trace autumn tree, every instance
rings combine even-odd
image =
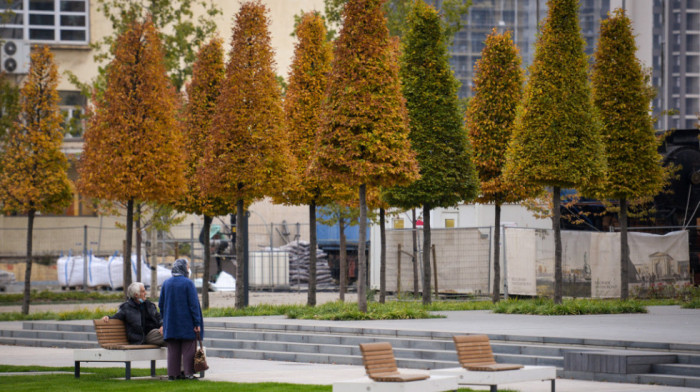
[[[319,147],[319,164],[329,176],[358,189],[360,214],[359,238],[366,238],[367,214],[366,187],[389,187],[409,183],[418,177],[417,163],[408,138],[408,119],[398,74],[397,45],[390,39],[381,7],[383,0],[349,0],[344,9],[344,25],[335,44],[332,68],[325,99]],[[363,312],[367,311],[366,292],[366,258],[364,241],[358,241],[358,309]]]
[[[274,53],[270,43],[269,21],[267,8],[258,0],[243,2],[239,11],[235,16],[229,60],[226,67],[226,74],[217,102],[201,166],[200,185],[202,192],[222,199],[236,201],[237,222],[244,222],[245,207],[250,203],[288,188],[289,175],[295,164],[289,151],[288,138],[285,130],[280,88],[274,70]],[[237,275],[236,296],[236,308],[245,307],[243,251],[244,242],[248,240],[239,234],[236,244]]]
[[[525,88],[522,106],[518,112],[512,138],[507,151],[506,166],[504,170],[507,183],[523,183],[551,187],[553,204],[552,217],[555,247],[555,277],[554,302],[562,303],[562,254],[560,220],[560,193],[562,188],[582,189],[604,181],[605,163],[604,147],[600,135],[600,124],[591,101],[591,93],[588,78],[588,59],[584,51],[585,45],[578,22],[578,0],[551,0],[549,4],[549,12],[537,41],[533,64],[529,68],[529,80]]]
[[[516,202],[529,193],[522,182],[509,183],[504,180],[502,171],[505,164],[506,149],[512,133],[516,115],[516,110],[521,99],[524,79],[517,47],[513,43],[510,31],[498,35],[495,29],[486,39],[481,55],[481,59],[477,61],[474,72],[473,87],[474,95],[470,101],[466,115],[466,123],[473,150],[473,159],[481,185],[481,193],[476,200],[481,203],[493,203],[495,208],[493,268],[494,272],[492,301],[497,302],[500,298],[500,225],[501,205],[508,202]]]
[[[68,162],[61,148],[63,140],[62,115],[58,106],[58,73],[53,54],[47,46],[35,48],[32,54],[28,77],[20,92],[20,107],[19,120],[13,123],[9,130],[4,148],[2,170],[0,170],[0,203],[6,212],[17,212],[27,215],[26,264],[22,313],[29,314],[32,262],[32,240],[34,219],[37,213],[57,213],[69,206],[72,199],[72,185],[67,176]]]
[[[411,147],[416,152],[421,178],[410,184],[387,189],[383,198],[391,205],[407,209],[422,206],[424,223],[423,234],[423,304],[431,303],[431,271],[430,252],[431,246],[430,215],[432,208],[456,206],[460,201],[469,201],[477,195],[478,188],[475,170],[471,158],[471,149],[461,117],[457,95],[458,83],[450,68],[445,37],[439,15],[435,9],[417,0],[407,17],[407,29],[404,39],[400,73],[409,119]]]
[[[204,223],[203,232],[208,233],[214,216],[224,215],[235,211],[235,206],[233,202],[203,193],[198,172],[204,158],[206,141],[210,134],[212,119],[216,111],[216,104],[225,75],[223,41],[219,38],[214,38],[201,47],[193,68],[193,76],[191,82],[186,86],[187,98],[187,103],[185,111],[184,132],[187,147],[185,176],[187,185],[182,199],[176,204],[179,209],[188,213],[202,215]],[[211,253],[209,241],[209,234],[204,236],[204,269],[202,282],[202,305],[205,309],[209,307],[209,299],[208,294],[211,263]]]
[[[660,192],[665,184],[664,171],[661,165],[662,157],[658,152],[650,106],[655,93],[648,84],[648,78],[641,63],[636,56],[637,49],[630,21],[623,9],[617,9],[609,18],[602,21],[592,74],[592,86],[593,100],[601,115],[602,127],[602,139],[605,143],[608,168],[608,176],[602,191],[602,196],[619,200],[619,215],[621,239],[621,299],[627,299],[629,294],[629,245],[627,241],[627,221],[629,201],[636,198],[653,196]]]
[[[113,59],[109,65],[106,77],[107,84],[101,99],[93,99],[94,111],[90,117],[79,167],[78,189],[83,194],[97,198],[122,202],[127,205],[124,287],[131,283],[130,265],[132,241],[134,202],[139,201],[152,201],[165,204],[173,203],[184,188],[184,160],[182,134],[177,120],[178,108],[177,95],[166,72],[160,40],[151,18],[147,18],[143,21],[133,20],[115,42],[113,48]]]
[[[310,12],[302,16],[296,30],[297,41],[292,63],[284,105],[285,117],[290,140],[290,150],[297,162],[296,172],[297,186],[286,192],[284,202],[296,205],[309,205],[310,241],[310,253],[308,298],[307,304],[314,307],[316,303],[316,251],[317,246],[316,229],[316,207],[330,202],[333,195],[333,187],[331,182],[324,179],[319,172],[313,169],[318,133],[320,129],[320,112],[331,64],[332,50],[330,43],[326,41],[326,29],[322,18],[318,13]]]

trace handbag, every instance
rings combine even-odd
[[[196,350],[194,357],[194,372],[202,372],[209,369],[209,367],[206,360],[206,356],[203,347],[203,343],[201,338],[199,332],[197,332],[197,339],[199,343],[199,347]]]

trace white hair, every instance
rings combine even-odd
[[[127,290],[127,294],[129,298],[135,298],[139,296],[140,296],[140,292],[141,288],[145,288],[145,286],[140,282],[134,282],[129,285]]]

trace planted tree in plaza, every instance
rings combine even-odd
[[[289,152],[288,140],[285,128],[280,89],[274,69],[273,50],[270,43],[269,20],[266,7],[258,0],[243,2],[235,18],[229,60],[226,67],[226,75],[217,101],[203,160],[200,166],[201,171],[200,184],[203,193],[223,199],[236,201],[237,223],[244,222],[245,207],[254,201],[287,189],[290,175],[294,165],[294,160]],[[236,246],[237,263],[236,308],[245,307],[246,294],[244,284],[244,243],[248,240],[239,231]]]
[[[198,173],[202,164],[207,139],[211,131],[211,124],[216,108],[216,104],[225,75],[223,41],[219,38],[214,38],[200,48],[193,69],[193,76],[191,82],[186,86],[187,102],[185,113],[184,128],[185,141],[187,146],[185,177],[187,186],[182,199],[176,204],[178,209],[193,214],[203,215],[204,226],[202,231],[208,234],[204,236],[204,268],[202,284],[202,305],[205,309],[209,307],[208,289],[211,264],[211,254],[209,240],[210,227],[214,216],[224,215],[235,211],[235,204],[231,201],[212,196],[202,191]]]
[[[366,193],[367,187],[388,187],[409,183],[418,177],[418,166],[408,138],[408,117],[398,75],[397,45],[390,40],[382,8],[383,0],[351,0],[345,5],[343,27],[335,44],[332,69],[324,102],[323,125],[319,140],[319,165],[329,177],[359,189],[358,193],[360,213],[359,239],[366,238],[367,224],[367,212]],[[366,258],[364,241],[358,241],[358,309],[363,312],[367,311],[366,288]]]
[[[318,134],[321,123],[321,106],[331,66],[332,50],[330,43],[326,39],[326,29],[322,18],[319,13],[309,12],[302,16],[296,30],[297,42],[292,63],[284,105],[285,117],[290,139],[290,150],[297,160],[296,175],[297,185],[285,193],[284,202],[297,205],[307,204],[309,208],[310,256],[307,305],[316,306],[316,251],[317,246],[316,227],[316,206],[329,203],[333,195],[332,183],[323,178],[318,171],[313,169]]]
[[[184,158],[182,133],[177,119],[178,109],[177,95],[166,72],[160,40],[152,20],[147,17],[144,21],[132,20],[128,27],[118,38],[113,47],[113,59],[108,68],[106,78],[107,84],[101,98],[93,100],[94,110],[90,118],[79,166],[78,189],[82,194],[102,199],[118,201],[126,205],[126,245],[124,259],[124,289],[131,283],[131,257],[134,203],[138,201],[151,201],[170,205],[179,198],[184,186]]]
[[[32,266],[33,226],[36,213],[58,213],[70,205],[72,198],[72,185],[67,175],[68,162],[61,148],[63,140],[62,115],[58,106],[58,73],[53,54],[47,46],[35,48],[31,56],[30,70],[27,79],[20,92],[20,106],[19,117],[10,127],[5,141],[2,168],[0,172],[0,204],[6,212],[15,212],[27,215],[26,263],[22,309],[22,314],[28,314],[29,310]]]
[[[524,183],[551,187],[553,199],[552,215],[555,247],[555,269],[554,302],[562,303],[562,253],[560,223],[560,192],[562,188],[581,189],[602,183],[605,173],[605,161],[604,148],[600,134],[600,124],[592,104],[588,75],[588,59],[584,51],[585,45],[578,22],[578,0],[551,0],[549,4],[549,12],[538,39],[533,62],[529,69],[529,80],[525,88],[522,105],[518,112],[512,138],[508,148],[505,175],[506,183]]]
[[[506,160],[506,150],[513,131],[517,107],[521,100],[524,79],[517,47],[513,44],[511,32],[500,34],[494,29],[486,39],[484,48],[474,70],[473,87],[474,95],[469,102],[466,114],[466,124],[473,149],[473,159],[481,185],[481,191],[476,200],[481,203],[493,203],[495,207],[493,269],[494,273],[492,300],[496,303],[500,298],[500,227],[501,205],[508,202],[516,202],[529,193],[524,183],[518,182],[509,183],[503,179],[503,170]]]
[[[449,66],[447,46],[440,19],[436,10],[421,1],[416,1],[408,16],[400,73],[409,119],[411,147],[416,152],[421,178],[409,184],[386,189],[384,199],[391,205],[407,209],[423,206],[423,236],[423,304],[431,303],[431,246],[430,213],[433,208],[455,206],[461,201],[469,201],[477,195],[478,183],[471,157],[471,148],[462,122],[457,93],[458,83]]]
[[[621,299],[627,299],[629,294],[629,246],[627,240],[627,224],[628,208],[630,200],[643,197],[652,197],[662,190],[665,183],[664,171],[661,165],[662,157],[657,151],[658,144],[653,126],[653,119],[650,113],[650,105],[655,93],[648,84],[648,77],[636,55],[637,50],[630,21],[623,9],[616,9],[609,18],[601,21],[600,33],[593,66],[592,81],[593,102],[600,112],[602,124],[602,139],[605,143],[608,168],[608,177],[602,188],[602,196],[619,200],[619,216],[621,239]]]

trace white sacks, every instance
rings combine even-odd
[[[83,286],[85,282],[90,287],[109,286],[108,275],[107,261],[102,258],[96,257],[90,254],[86,259],[87,263],[87,283],[84,279],[84,273],[86,268],[84,259],[82,255],[76,256],[66,256],[62,257],[57,260],[57,276],[60,285],[64,287],[70,287]]]
[[[112,255],[107,261],[108,267],[108,276],[109,286],[113,289],[117,289],[122,288],[124,284],[123,273],[123,256]],[[141,282],[146,286],[150,286],[151,278],[151,269],[142,259],[141,266]],[[157,270],[157,283],[160,287],[164,281],[171,276],[171,271],[164,267],[158,265]],[[136,255],[132,255],[131,260],[131,270],[132,282],[137,281],[137,266]]]

